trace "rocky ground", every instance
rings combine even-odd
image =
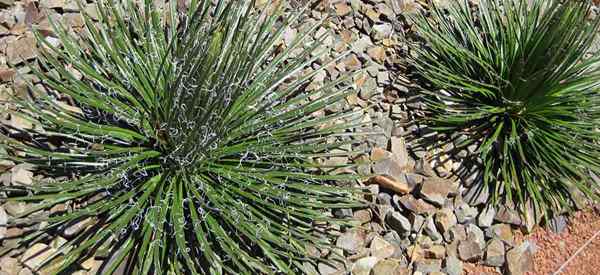
[[[466,188],[473,184],[473,177],[460,180],[456,177],[461,164],[458,160],[419,148],[411,144],[413,134],[422,130],[414,123],[412,111],[421,105],[415,101],[403,58],[409,51],[402,38],[412,27],[406,19],[407,15],[420,9],[425,1],[397,0],[325,0],[314,6],[306,20],[312,22],[330,16],[330,21],[317,32],[333,32],[333,37],[325,41],[325,46],[332,52],[320,63],[349,50],[350,54],[328,67],[314,79],[308,89],[315,88],[348,72],[359,72],[350,81],[357,93],[338,105],[329,106],[325,112],[334,112],[344,109],[369,107],[369,116],[364,119],[371,125],[362,131],[376,134],[365,136],[356,150],[366,152],[350,159],[336,157],[324,161],[331,164],[357,163],[355,172],[366,177],[362,185],[367,186],[371,193],[365,197],[373,203],[370,208],[338,210],[332,214],[338,217],[352,217],[362,225],[358,229],[348,230],[342,229],[336,243],[341,253],[346,256],[345,264],[330,266],[323,264],[305,266],[310,274],[369,274],[376,275],[399,274],[475,274],[479,267],[486,266],[481,272],[493,272],[518,275],[530,271],[545,273],[553,272],[557,265],[539,266],[538,262],[546,263],[536,253],[540,246],[554,244],[555,238],[548,242],[539,230],[531,237],[522,237],[521,232],[533,232],[537,221],[523,220],[510,206],[484,207],[488,193]],[[0,0],[0,101],[6,100],[9,94],[27,95],[26,80],[36,80],[23,62],[36,60],[37,54],[31,28],[37,26],[51,44],[59,44],[50,27],[48,18],[59,20],[78,33],[83,24],[76,3],[70,0],[51,0],[29,1]],[[21,256],[13,253],[0,258],[0,274],[33,274],[40,263],[60,244],[73,237],[88,225],[85,220],[62,230],[54,239],[29,247]],[[30,184],[35,175],[25,166],[16,166],[9,162],[0,162],[0,184]],[[28,207],[25,203],[6,203],[0,206],[0,224]],[[84,262],[77,274],[97,274],[103,258],[95,257]],[[22,229],[0,227],[0,240],[4,239],[2,246],[10,245],[11,237],[21,235]],[[9,117],[3,110],[0,114],[1,122],[17,127],[33,127],[24,121]],[[557,232],[567,232],[567,219],[562,216],[553,220],[552,229]],[[285,31],[284,45],[302,31],[301,27]],[[327,251],[314,251],[318,256],[329,257],[334,254]],[[85,9],[93,13],[92,4],[88,4]],[[303,1],[289,1],[289,6]]]

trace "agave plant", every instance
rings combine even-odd
[[[109,1],[97,3],[98,23],[84,12],[85,29],[80,37],[59,24],[54,24],[54,31],[62,43],[60,47],[52,46],[38,33],[38,41],[43,44],[39,69],[30,66],[49,93],[37,91],[34,99],[15,99],[16,110],[11,115],[31,122],[36,126],[21,130],[2,125],[0,139],[8,153],[4,158],[32,166],[39,175],[33,184],[5,186],[0,189],[8,195],[2,201],[28,202],[28,210],[10,218],[8,225],[22,227],[29,230],[9,247],[3,247],[3,255],[18,247],[26,248],[71,225],[86,220],[85,230],[52,251],[41,265],[57,273],[69,270],[98,253],[105,253],[104,273],[111,274],[120,266],[128,274],[200,274],[301,273],[303,261],[320,261],[306,249],[329,247],[332,236],[318,225],[346,222],[329,217],[324,210],[360,206],[354,189],[336,187],[328,183],[353,176],[324,174],[314,159],[329,156],[332,149],[348,143],[345,132],[358,113],[346,112],[316,116],[312,114],[352,93],[343,84],[344,79],[326,84],[309,95],[300,89],[321,69],[306,73],[305,68],[315,63],[324,36],[314,38],[314,32],[323,22],[318,22],[296,37],[288,47],[280,44],[284,30],[302,17],[302,10],[283,17],[283,8],[256,10],[253,1],[194,1],[185,9],[172,0],[161,9],[150,2]],[[68,205],[53,212],[49,215],[44,211],[60,205]]]
[[[600,118],[600,94],[597,88],[600,84],[599,57],[591,53],[599,21],[588,19],[592,1],[573,1],[481,0],[475,8],[466,1],[457,1],[446,8],[432,7],[430,16],[419,15],[415,18],[418,35],[425,46],[415,49],[418,57],[412,60],[424,83],[424,96],[428,112],[426,122],[449,141],[454,142],[457,151],[470,147],[476,149],[472,158],[480,163],[481,179],[475,188],[487,188],[491,193],[492,203],[516,204],[522,212],[526,205],[539,214],[571,208],[574,196],[583,194],[595,198],[589,173],[600,173],[600,133],[598,129]]]

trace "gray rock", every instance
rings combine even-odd
[[[6,235],[7,230],[8,216],[6,212],[2,206],[0,206],[0,240],[2,240]]]
[[[7,201],[3,206],[4,210],[11,216],[17,216],[21,213],[25,212],[28,208],[29,207],[26,203],[22,202],[12,201]]]
[[[421,199],[417,199],[410,194],[400,197],[394,194],[393,201],[394,205],[399,209],[405,209],[420,215],[430,214],[434,212],[436,209],[434,206]]]
[[[424,176],[429,177],[433,177],[436,175],[435,172],[428,161],[423,158],[418,160],[415,165],[415,172]]]
[[[559,215],[552,218],[549,222],[549,226],[552,231],[558,234],[563,232],[566,228],[568,224],[568,220],[566,216],[564,215]]]
[[[506,244],[510,246],[514,246],[514,237],[512,229],[510,225],[506,224],[496,224],[486,229],[486,236],[489,238],[494,238],[498,239],[502,241]]]
[[[389,159],[384,159],[373,164],[373,170],[374,174],[379,175],[384,175],[389,176],[398,181],[405,182],[406,178],[404,172],[405,171],[394,159],[388,158]]]
[[[430,237],[432,241],[436,242],[439,241],[443,240],[443,236],[437,231],[436,226],[432,217],[428,217],[426,220],[424,231],[426,235]]]
[[[360,230],[349,230],[338,237],[336,242],[336,246],[351,254],[355,254],[362,248],[365,246],[366,239],[366,235],[364,231]]]
[[[475,184],[471,187],[466,189],[463,193],[463,199],[468,202],[472,205],[481,205],[486,203],[489,201],[490,195],[489,189],[482,184]]]
[[[22,267],[19,262],[16,258],[11,257],[4,255],[6,256],[0,257],[0,270],[7,273],[4,273],[7,275],[18,274],[19,270],[23,268]]]
[[[437,272],[441,271],[442,260],[438,259],[423,259],[416,261],[414,264],[415,271],[420,272],[424,274],[428,274],[433,272]]]
[[[342,274],[343,269],[339,267],[333,266],[333,265],[322,262],[319,262],[317,266],[317,268],[319,272],[321,275],[325,275]]]
[[[362,224],[366,223],[372,220],[372,213],[370,209],[362,209],[354,211],[353,215],[353,219],[360,222]]]
[[[412,173],[408,173],[405,175],[406,177],[407,182],[411,188],[412,189],[413,189],[417,186],[423,183],[425,179],[425,177],[419,174]]]
[[[458,254],[461,260],[468,262],[476,262],[482,258],[483,251],[482,250],[480,246],[476,241],[468,239],[464,241],[460,241],[458,245]]]
[[[513,225],[520,226],[522,225],[522,221],[519,212],[511,208],[501,205],[502,206],[498,206],[494,219],[499,222]]]
[[[387,23],[382,23],[384,24],[377,24],[372,27],[372,30],[371,37],[376,41],[382,40],[391,36],[393,32],[393,27],[392,25]]]
[[[364,100],[368,100],[376,93],[377,87],[377,83],[375,78],[369,77],[368,77],[364,84],[360,87],[359,93],[359,97]],[[386,141],[387,143],[387,139],[386,137]]]
[[[410,157],[406,145],[405,139],[402,137],[391,137],[390,141],[391,145],[391,150],[395,158],[400,166],[407,170],[412,170],[413,165],[414,161]]]
[[[478,212],[476,208],[472,207],[465,203],[462,203],[455,209],[455,213],[457,218],[457,221],[462,224],[468,223],[475,219],[477,216]]]
[[[374,275],[407,275],[411,274],[410,270],[406,267],[405,267],[397,260],[390,259],[388,260],[383,260],[378,262],[373,268],[371,274]]]
[[[438,227],[441,232],[445,232],[457,224],[457,219],[455,215],[451,209],[447,208],[443,208],[435,213],[435,223]]]
[[[27,170],[27,168],[22,165],[18,165],[11,168],[11,180],[10,180],[12,185],[31,185],[33,182],[33,172]]]
[[[319,275],[319,272],[316,267],[312,264],[308,262],[304,262],[302,267],[305,274],[310,275]]]
[[[14,0],[0,0],[0,7],[9,7],[13,5],[14,4]]]
[[[480,228],[473,224],[468,224],[465,228],[466,233],[467,235],[467,239],[472,240],[478,244],[482,250],[485,246],[485,237],[484,233]]]
[[[410,212],[409,217],[410,222],[411,220],[412,226],[412,232],[419,232],[424,224],[425,224],[425,219],[424,217],[413,212]]]
[[[409,220],[400,213],[398,212],[388,212],[386,219],[387,224],[394,230],[395,230],[400,233],[403,233],[410,232],[412,226]]]
[[[333,215],[337,218],[349,218],[353,216],[353,213],[352,209],[346,208],[339,208],[333,210]]]
[[[24,266],[26,266],[33,270],[38,269],[44,261],[50,257],[56,250],[43,243],[36,243],[28,248],[23,254],[21,260]]]
[[[377,263],[379,259],[375,257],[366,257],[358,260],[353,264],[352,269],[352,274],[361,275],[369,275],[372,269]]]
[[[495,211],[494,207],[489,206],[484,208],[483,208],[478,217],[478,225],[481,227],[486,228],[491,226],[493,222],[496,211]]]
[[[8,63],[12,65],[16,65],[21,63],[27,60],[30,60],[36,58],[38,54],[35,45],[36,45],[34,36],[29,36],[25,37],[19,39],[12,43],[9,43],[6,49],[6,55]]]
[[[445,240],[449,243],[456,240],[460,241],[465,240],[466,240],[467,236],[465,228],[465,226],[460,224],[458,224],[452,227],[443,234]]]
[[[382,192],[377,195],[377,201],[379,204],[386,205],[392,205],[392,195],[389,194],[384,192]]]
[[[532,245],[526,241],[518,246],[510,250],[506,254],[506,268],[507,274],[512,275],[522,275],[526,273],[524,272],[532,271],[534,267],[533,256],[534,254]]]
[[[390,231],[386,233],[383,238],[390,243],[397,245],[400,245],[402,240],[398,233],[395,231]]]
[[[78,222],[71,224],[66,227],[61,231],[61,235],[62,235],[66,238],[71,238],[77,235],[81,232],[87,227],[93,224],[94,222],[92,218],[86,218],[86,219],[78,221]]]
[[[452,182],[448,180],[439,178],[427,178],[422,184],[419,189],[419,193],[423,199],[438,206],[443,206],[449,194],[457,192],[457,186]]]
[[[425,258],[436,259],[444,259],[446,255],[446,248],[442,245],[433,245],[429,247],[424,249],[424,252]]]
[[[353,51],[357,53],[363,53],[369,48],[374,45],[370,38],[367,36],[361,36],[358,40],[354,41],[351,46]]]
[[[444,262],[445,266],[443,271],[447,273],[449,275],[462,275],[463,273],[463,264],[459,259],[455,257],[450,256],[446,258]]]
[[[386,259],[392,257],[395,253],[396,249],[394,245],[383,238],[379,236],[375,236],[371,242],[369,249],[370,249],[371,256],[375,257],[380,260]]]
[[[500,267],[504,265],[505,259],[505,250],[504,243],[497,239],[492,239],[488,244],[486,249],[485,256],[485,265],[496,267]]]

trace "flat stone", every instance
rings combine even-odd
[[[16,258],[11,257],[7,256],[2,256],[4,257],[0,257],[0,270],[1,270],[7,273],[7,275],[17,274],[22,267]]]
[[[444,272],[445,272],[449,275],[462,275],[463,273],[463,264],[458,258],[450,256],[445,259],[444,264]]]
[[[366,233],[361,230],[349,230],[338,237],[336,242],[336,246],[351,254],[358,253],[361,248],[365,246],[366,237]]]
[[[373,216],[370,209],[362,209],[354,211],[353,215],[353,219],[360,222],[362,224],[366,223],[371,221]]]
[[[14,4],[14,0],[0,0],[0,7],[9,7],[13,5]]]
[[[62,230],[62,235],[66,238],[71,238],[77,235],[81,232],[86,228],[94,223],[94,219],[90,217],[85,219],[84,219],[70,225]]]
[[[323,275],[328,275],[341,274],[341,272],[343,272],[342,268],[334,266],[333,265],[322,262],[319,262],[317,266],[317,268],[320,274]]]
[[[423,249],[420,245],[416,244],[415,244],[408,247],[407,248],[406,253],[409,259],[414,262],[424,258],[425,254]]]
[[[433,218],[431,217],[427,217],[426,220],[425,224],[424,233],[431,238],[432,241],[438,241],[443,240],[443,236],[439,233],[437,229]]]
[[[485,265],[496,267],[500,267],[504,265],[505,259],[505,250],[504,243],[497,239],[492,239],[488,244],[486,248],[485,255]]]
[[[21,260],[23,264],[33,270],[37,270],[45,260],[49,258],[55,251],[55,250],[45,244],[41,243],[36,243],[27,249],[22,256]]]
[[[302,266],[302,270],[304,271],[304,274],[311,275],[320,275],[318,270],[317,270],[316,266],[312,264],[309,262],[304,262]]]
[[[490,197],[490,191],[488,187],[483,186],[483,184],[475,184],[471,187],[466,189],[463,193],[463,199],[468,202],[472,205],[480,205],[485,204],[489,201]]]
[[[16,185],[31,185],[33,182],[33,172],[27,170],[23,167],[18,165],[11,169],[11,184]]]
[[[457,240],[459,241],[466,240],[467,236],[465,228],[465,226],[461,224],[457,224],[445,232],[443,234],[444,238],[447,242],[451,242]]]
[[[382,260],[377,263],[373,268],[371,272],[372,275],[409,275],[411,274],[410,269],[407,268],[402,266],[398,261],[394,260]]]
[[[462,224],[468,223],[472,221],[477,217],[478,213],[478,212],[477,208],[469,206],[468,204],[464,203],[461,204],[455,208],[455,212],[456,216],[458,222]]]
[[[6,212],[2,206],[0,206],[0,240],[1,240],[6,237],[7,230],[8,216]]]
[[[28,205],[26,203],[22,202],[12,201],[7,201],[3,206],[4,210],[11,216],[17,216],[22,213],[26,211],[28,209]]]
[[[423,227],[425,223],[425,217],[424,217],[413,212],[410,212],[408,217],[412,225],[412,232],[420,232],[420,231],[425,228]]]
[[[380,187],[388,189],[398,194],[404,194],[408,193],[412,190],[411,189],[407,183],[399,181],[394,178],[386,176],[376,176],[372,178],[371,179],[371,183],[372,182],[379,185]]]
[[[15,76],[16,72],[14,69],[10,68],[0,68],[0,82],[8,82],[13,81]]]
[[[380,46],[374,46],[376,47],[369,48],[367,51],[368,56],[376,62],[382,64],[385,62],[386,53],[385,52],[385,48]]]
[[[445,232],[447,231],[455,225],[457,224],[457,219],[454,213],[451,209],[447,208],[443,208],[435,213],[435,223],[439,229],[440,231]]]
[[[377,195],[377,203],[383,205],[392,205],[392,195],[389,195],[391,194],[384,192],[382,192]]]
[[[81,263],[81,265],[84,269],[89,270],[97,270],[101,266],[103,262],[95,259],[94,257],[91,257]]]
[[[355,54],[351,54],[342,61],[348,71],[353,71],[358,70],[362,68],[362,62],[359,60]]]
[[[333,215],[337,218],[348,218],[353,217],[353,213],[352,209],[346,208],[338,208],[333,210]]]
[[[506,244],[512,246],[514,245],[514,237],[512,229],[510,225],[506,224],[496,224],[486,229],[486,235],[490,238],[494,238],[498,239],[502,241]]]
[[[520,214],[515,210],[505,206],[500,206],[499,205],[495,216],[494,219],[499,222],[519,226],[523,225],[522,224],[522,222]]]
[[[402,137],[398,137],[392,136],[390,139],[391,151],[395,159],[398,163],[403,169],[408,172],[408,171],[412,170],[414,161],[410,157],[407,148],[405,139]]]
[[[467,235],[467,239],[472,240],[478,244],[482,249],[485,248],[485,237],[484,233],[480,228],[473,224],[469,224],[465,227],[465,231]]]
[[[412,226],[409,220],[400,213],[398,212],[389,212],[386,216],[386,223],[394,230],[400,233],[403,233],[410,232]]]
[[[510,250],[506,254],[506,268],[507,274],[512,275],[522,275],[529,271],[533,271],[534,265],[533,258],[533,254],[532,248],[530,243],[526,241],[520,245]]]
[[[16,65],[21,63],[27,60],[30,60],[35,58],[39,55],[35,46],[36,44],[34,37],[24,37],[17,40],[12,43],[9,43],[6,49],[6,54],[8,63],[12,65]]]
[[[335,4],[334,7],[335,10],[337,15],[340,16],[345,16],[351,13],[352,12],[352,8],[345,3],[341,2],[342,3]]]
[[[407,210],[415,213],[420,215],[429,214],[433,213],[436,209],[434,206],[428,203],[421,199],[417,199],[413,196],[409,194],[401,197],[393,196],[393,202],[399,205],[397,207],[401,207]]]
[[[65,6],[65,0],[43,0],[41,1],[40,2],[40,7],[43,8],[50,9],[54,9],[61,8]]]
[[[393,27],[392,25],[387,23],[382,23],[384,24],[377,24],[372,27],[371,38],[372,36],[373,40],[378,41],[388,38],[392,35],[393,31]]]
[[[449,194],[456,192],[457,186],[452,182],[448,180],[439,178],[427,178],[423,183],[419,189],[419,193],[423,199],[435,205],[440,206],[444,205]]]
[[[549,222],[549,226],[552,231],[558,234],[562,233],[567,228],[568,222],[568,218],[564,215],[560,215],[553,217]]]
[[[480,227],[486,228],[491,226],[493,222],[496,211],[495,211],[494,207],[490,206],[483,208],[481,212],[479,214],[477,222]]]
[[[415,267],[415,271],[421,272],[424,274],[428,274],[441,271],[442,260],[438,259],[422,259],[414,263]]]
[[[435,172],[428,161],[424,159],[419,159],[421,160],[416,161],[415,166],[415,172],[424,176],[429,177],[433,177],[436,175]]]
[[[352,274],[361,275],[369,275],[374,266],[376,265],[379,260],[378,258],[374,257],[366,257],[358,260],[353,264],[352,270]]]
[[[458,258],[458,246],[460,242],[460,240],[454,240],[452,241],[447,243],[446,246],[446,253],[448,257],[454,257]]]
[[[458,247],[458,254],[461,260],[468,262],[476,262],[482,258],[482,256],[483,252],[479,244],[473,240],[467,240],[463,241],[460,241]]]
[[[425,258],[438,259],[444,259],[446,255],[446,248],[442,245],[434,245],[432,246],[424,249],[424,252]]]
[[[357,53],[361,53],[365,52],[368,48],[374,45],[370,38],[367,36],[363,36],[351,44],[353,45],[350,47],[352,47],[353,51]]]
[[[380,16],[381,14],[373,9],[367,6],[364,10],[365,10],[364,14],[373,22],[376,23],[381,22]]]
[[[394,254],[396,249],[393,244],[390,243],[381,237],[379,236],[375,236],[371,242],[370,247],[371,256],[375,257],[380,260],[386,259],[392,257]]]

